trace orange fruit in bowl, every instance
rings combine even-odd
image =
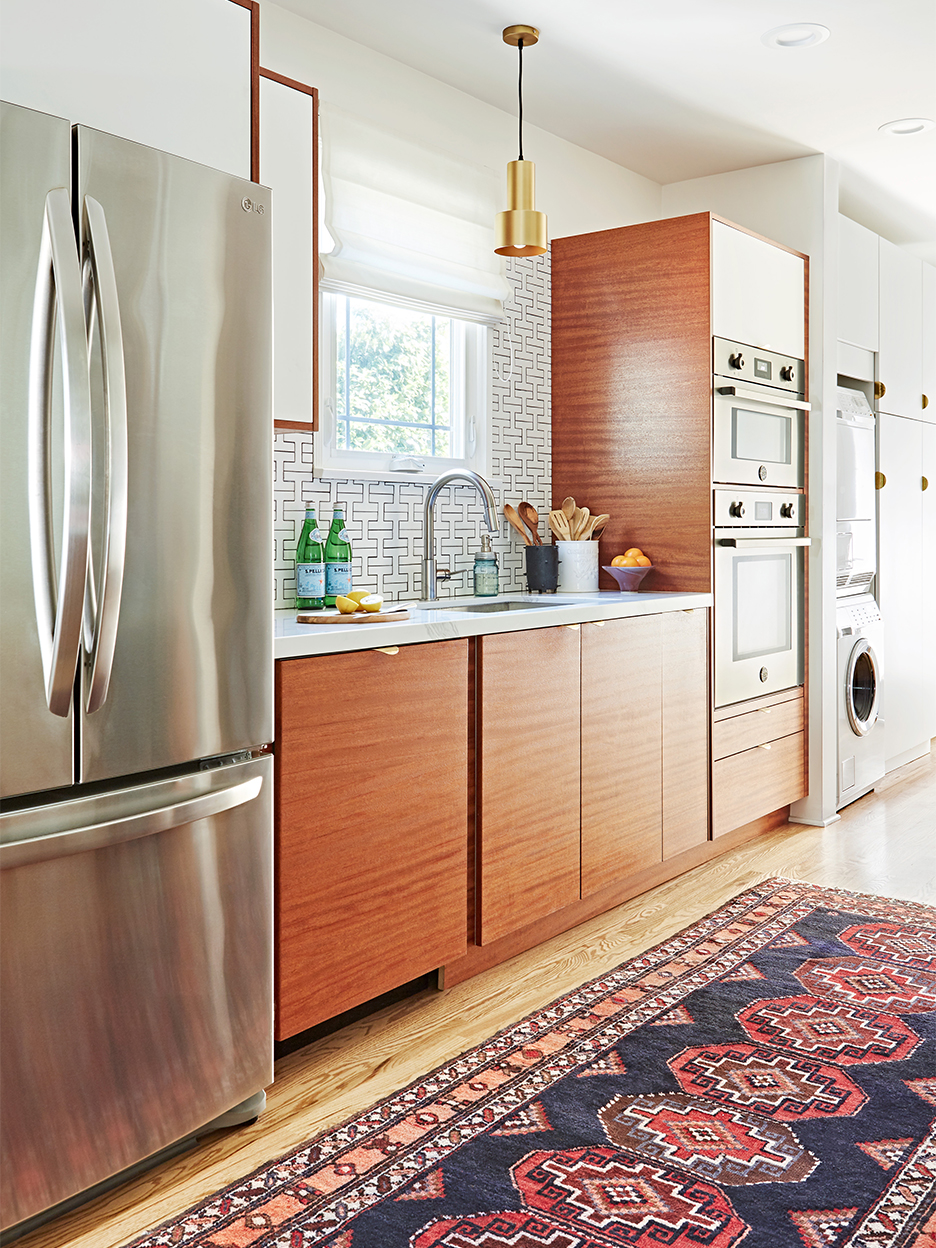
[[[643,557],[643,552],[638,548],[629,548],[625,553],[624,557],[629,558],[638,558]]]
[[[614,557],[611,561],[611,566],[615,567],[619,567],[624,566],[626,555],[619,555]]]
[[[638,561],[634,558],[625,556],[619,566],[623,568],[633,568],[639,566]]]
[[[651,567],[652,563],[650,559],[644,555],[634,557],[638,566]]]

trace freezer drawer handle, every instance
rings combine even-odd
[[[113,664],[125,564],[128,501],[127,400],[122,334],[116,277],[104,209],[93,197],[84,197],[82,283],[90,358],[95,322],[99,325],[103,376],[103,415],[105,455],[105,493],[100,595],[95,584],[95,558],[89,559],[84,614],[84,647],[88,678],[86,709],[91,714],[105,702]]]
[[[764,539],[718,538],[717,544],[724,547],[734,547],[740,549],[775,550],[779,547],[788,546],[807,547],[811,545],[811,538],[806,537],[796,538],[784,538]]]
[[[115,845],[127,841],[141,838],[218,814],[249,802],[259,794],[263,781],[260,775],[234,785],[139,814],[58,833],[21,840],[0,845],[0,867],[5,869]],[[16,819],[16,813],[0,817],[0,827],[5,819]]]
[[[50,190],[46,199],[33,305],[28,384],[28,481],[30,546],[37,629],[49,711],[58,716],[68,717],[81,637],[81,625],[89,547],[91,468],[91,410],[89,365],[80,273],[68,191],[61,187]],[[64,485],[60,566],[56,577],[52,536],[51,453],[53,346],[57,327],[62,365],[64,424]]]

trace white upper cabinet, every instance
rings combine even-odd
[[[878,380],[885,390],[878,403],[880,411],[921,419],[924,413],[922,405],[923,381],[922,349],[923,345],[922,315],[923,293],[922,261],[887,240],[880,238],[880,314]]]
[[[715,220],[712,231],[712,300],[713,332],[716,336],[800,358],[805,356],[805,270],[803,258],[766,241]]]
[[[250,10],[229,0],[90,0],[86,3],[39,3],[32,0],[3,0],[0,64],[4,99],[163,150],[242,177],[250,177]]]
[[[879,336],[879,310],[878,291],[879,239],[877,234],[840,214],[838,220],[839,228],[838,283],[838,337],[840,341],[873,352],[878,350]]]
[[[274,342],[273,355],[273,415],[278,420],[311,421],[313,416],[313,264],[313,190],[316,168],[314,144],[314,96],[269,78],[260,78],[260,181],[272,189],[273,215],[271,220]]]
[[[924,262],[922,268],[922,391],[927,403],[922,412],[923,419],[936,425],[936,267]]]

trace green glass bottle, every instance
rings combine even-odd
[[[345,524],[343,504],[335,504],[333,518],[325,544],[325,602],[327,606],[335,606],[336,595],[347,595],[352,589],[351,562],[351,546]]]
[[[311,610],[322,609],[325,605],[323,532],[318,528],[314,506],[306,507],[306,513],[296,550],[296,610]]]

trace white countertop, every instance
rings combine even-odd
[[[423,603],[410,609],[410,619],[398,622],[313,625],[297,624],[295,610],[276,611],[274,623],[274,658],[281,659],[421,643],[481,635],[710,607],[713,600],[711,594],[696,593],[603,591],[598,593],[544,595],[511,593],[492,598],[459,597],[440,600],[429,609]],[[449,609],[474,604],[480,606],[508,600],[526,604],[518,609],[479,613]]]

